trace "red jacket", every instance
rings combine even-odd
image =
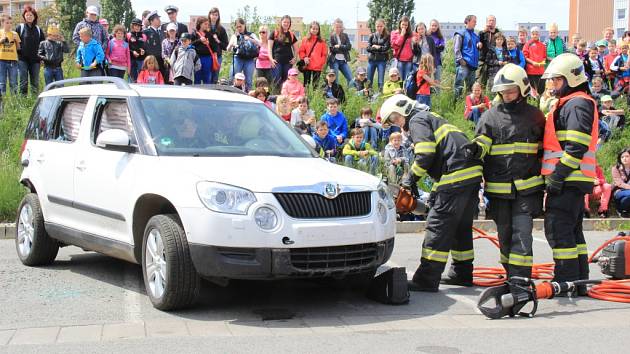
[[[305,70],[314,71],[321,71],[326,63],[327,59],[328,51],[328,47],[326,41],[320,40],[315,46],[311,55],[309,64],[305,68]],[[312,35],[308,38],[303,39],[299,48],[298,53],[299,58],[303,60],[306,57],[308,57],[314,44],[317,37]]]
[[[412,61],[414,55],[412,49],[412,43],[413,35],[409,36],[405,41],[405,37],[400,35],[398,30],[396,30],[391,33],[391,38],[390,40],[393,51],[394,58],[398,59],[399,61],[408,62]]]
[[[160,71],[154,71],[150,72],[149,70],[142,70],[139,74],[137,78],[137,83],[144,84],[157,84],[162,85],[164,84],[164,80],[162,75]]]
[[[523,48],[523,53],[526,59],[529,59],[536,62],[541,62],[544,64],[546,61],[547,55],[547,51],[546,47],[544,43],[539,41],[529,40]],[[528,62],[526,66],[526,71],[528,75],[542,75],[545,70],[545,65],[536,67]]]
[[[481,98],[478,100],[473,100],[472,95],[472,94],[466,96],[465,108],[464,117],[469,118],[472,111],[472,106],[478,105],[482,103],[483,102],[485,107],[480,111],[483,112],[486,110],[490,109],[490,104],[488,96],[486,96],[482,94]]]

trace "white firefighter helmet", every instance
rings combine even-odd
[[[416,104],[416,101],[411,99],[405,95],[401,94],[397,94],[384,101],[380,109],[380,113],[381,119],[382,124],[387,124],[391,117],[392,113],[398,113],[405,117],[409,116],[409,115]]]
[[[542,76],[542,79],[549,79],[557,77],[564,77],[566,80],[569,87],[576,87],[585,82],[587,82],[587,78],[585,73],[583,64],[579,57],[570,53],[565,53],[556,57],[552,60]]]
[[[531,88],[529,80],[526,71],[521,67],[515,64],[509,63],[499,70],[495,76],[492,89],[492,92],[501,92],[512,87],[518,87],[522,96],[526,97],[530,94]]]

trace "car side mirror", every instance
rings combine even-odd
[[[317,145],[315,141],[312,136],[306,134],[302,134],[301,136],[303,140],[309,144],[313,149],[316,149]]]
[[[126,131],[119,129],[111,129],[103,132],[99,134],[96,141],[96,145],[101,148],[108,150],[130,153],[136,152],[137,148],[136,146],[132,145],[128,134]]]

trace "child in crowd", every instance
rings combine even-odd
[[[400,77],[400,74],[397,68],[393,67],[389,69],[388,75],[388,79],[385,81],[383,89],[383,98],[386,99],[396,94],[403,93],[403,82]]]
[[[601,59],[603,62],[603,58],[607,55],[609,54],[608,49],[608,41],[604,40],[598,40],[595,45],[598,51],[598,55]]]
[[[420,60],[419,68],[416,75],[416,80],[418,88],[416,95],[416,100],[420,103],[427,105],[429,107],[431,107],[431,86],[439,86],[439,82],[433,79],[434,69],[434,64],[433,55],[426,53],[428,54],[423,54]]]
[[[584,203],[585,217],[590,218],[590,202],[591,198],[599,201],[598,214],[600,218],[606,218],[608,215],[608,207],[610,199],[612,192],[612,186],[608,183],[606,183],[605,177],[601,168],[599,165],[596,165],[596,174],[597,178],[594,179],[594,184],[593,189],[591,194],[586,194],[584,197]]]
[[[345,102],[345,93],[342,86],[336,83],[336,74],[333,69],[329,69],[326,75],[326,79],[322,87],[323,94],[325,99],[330,99],[334,98],[340,103]]]
[[[338,110],[339,101],[335,98],[329,98],[326,100],[327,108],[327,112],[322,115],[320,119],[321,120],[326,122],[331,134],[336,138],[338,146],[339,145],[343,144],[348,134],[348,129],[347,120],[344,114]]]
[[[385,146],[384,155],[384,164],[387,171],[388,183],[399,185],[407,179],[409,167],[409,160],[402,144],[402,133],[396,132],[389,135],[389,143]]]
[[[536,99],[544,90],[545,83],[541,81],[541,77],[544,72],[547,59],[547,50],[544,43],[540,41],[540,29],[535,26],[531,28],[531,40],[526,43],[523,49],[523,54],[527,61],[526,70],[532,88],[531,95]]]
[[[553,93],[554,89],[553,80],[545,80],[545,90],[541,96],[539,104],[539,109],[546,115],[553,107],[558,101],[557,97]],[[601,79],[602,78],[596,78]]]
[[[380,124],[373,118],[373,112],[370,106],[364,106],[360,112],[361,116],[355,120],[355,128],[361,128],[364,132],[365,142],[369,142],[373,148],[378,148],[378,138],[379,132],[381,128]]]
[[[613,105],[613,99],[610,95],[606,95],[601,97],[601,105],[599,109],[599,115],[601,120],[605,122],[608,126],[610,130],[619,129],[623,129],[625,126],[625,113],[623,109],[616,109]]]
[[[521,50],[517,46],[516,39],[511,36],[507,38],[507,52],[508,56],[507,61],[510,63],[521,66],[524,70],[526,63],[525,58]]]
[[[131,63],[131,67],[129,72],[129,76],[132,82],[136,82],[138,75],[142,68],[145,55],[145,47],[147,40],[147,36],[142,31],[142,20],[136,18],[131,21],[131,30],[126,36],[129,47]]]
[[[488,49],[485,61],[487,68],[488,79],[486,87],[490,91],[494,83],[494,78],[497,72],[506,64],[510,62],[508,50],[505,47],[505,38],[500,32],[495,35],[495,41],[494,45]]]
[[[614,99],[620,96],[618,92],[611,92],[608,88],[604,87],[603,79],[599,77],[595,77],[592,82],[591,89],[591,96],[596,100],[599,106],[602,97],[606,95],[610,95]]]
[[[109,42],[106,53],[106,57],[109,64],[109,75],[115,77],[124,78],[125,74],[131,67],[131,59],[129,45],[125,40],[125,28],[121,25],[115,25],[113,31],[113,37]]]
[[[288,96],[280,95],[276,97],[276,112],[284,121],[289,122],[290,122],[291,118],[292,108],[291,102]],[[244,82],[244,77],[243,80]]]
[[[600,77],[605,80],[604,71],[604,66],[602,58],[599,54],[598,49],[594,47],[589,50],[589,54],[587,59],[583,61],[584,65],[584,69],[587,77],[591,84],[594,77]]]
[[[244,92],[246,92],[246,77],[244,73],[240,72],[234,75],[234,79],[232,85],[232,87],[236,88]]]
[[[63,70],[61,66],[64,59],[64,53],[69,53],[69,48],[63,37],[60,33],[59,28],[52,25],[48,27],[47,34],[47,39],[39,44],[38,55],[44,65],[44,76],[46,85],[50,84],[51,82],[63,80],[64,79]]]
[[[284,95],[288,97],[291,103],[292,107],[297,107],[299,99],[305,96],[305,89],[302,83],[298,79],[299,72],[296,68],[291,68],[288,72],[288,78],[282,85],[281,95]]]
[[[170,60],[172,64],[173,77],[175,85],[191,85],[193,82],[193,78],[194,72],[201,69],[201,63],[195,49],[192,47],[191,42],[192,36],[188,33],[183,33],[180,38],[181,45],[172,53]]]
[[[620,49],[620,53],[614,60],[609,69],[616,74],[616,80],[615,91],[620,92],[626,92],[628,85],[630,82],[630,64],[629,60],[628,51],[629,45],[624,43],[622,44]]]
[[[154,55],[150,55],[145,58],[142,69],[137,78],[137,82],[141,84],[153,84],[164,85],[164,79],[159,69],[159,66],[157,60]]]
[[[580,41],[575,52],[575,53],[583,62],[588,56],[587,41]]]
[[[0,31],[0,77],[4,78],[0,81],[0,97],[6,94],[6,83],[9,82],[12,93],[17,93],[18,87],[17,79],[18,75],[18,51],[20,48],[20,38],[17,32],[13,31],[12,26],[13,22],[11,17],[7,15],[2,15],[2,28]]]
[[[343,150],[344,162],[347,167],[353,167],[356,163],[360,169],[364,169],[367,167],[370,173],[374,175],[375,174],[378,161],[377,153],[369,143],[364,142],[364,134],[362,129],[358,128],[354,128],[352,131],[352,139],[344,146]]]
[[[180,46],[180,41],[177,37],[177,24],[172,22],[167,25],[167,38],[164,39],[162,43],[162,57],[166,67],[168,68],[169,76],[168,78],[165,78],[168,83],[173,83],[174,79],[172,71],[173,63],[169,62],[171,57],[176,48]]]
[[[333,163],[336,163],[337,145],[337,139],[332,135],[329,132],[328,124],[324,121],[320,120],[320,121],[316,123],[316,131],[313,137],[317,145],[316,150],[320,152],[320,156]]]
[[[365,68],[359,67],[357,69],[355,78],[353,82],[353,85],[357,92],[357,95],[368,98],[370,97],[370,83],[367,79],[367,72]]]
[[[263,88],[256,88],[254,91],[250,92],[251,96],[258,99],[264,103],[266,107],[267,107],[272,110],[274,110],[272,103],[267,100],[268,94],[268,92]]]
[[[630,217],[630,148],[624,148],[618,155],[617,160],[617,164],[613,166],[611,172],[613,180],[613,198],[618,212],[621,217]]]
[[[291,117],[290,121],[291,125],[295,127],[298,123],[303,122],[306,128],[306,134],[311,135],[315,132],[316,119],[314,111],[309,108],[309,103],[307,97],[304,96],[299,98],[297,102],[297,106],[291,113]]]
[[[103,74],[102,66],[105,59],[105,55],[102,46],[97,41],[92,38],[92,30],[88,27],[84,27],[79,32],[80,40],[80,44],[77,50],[75,61],[77,67],[81,69],[80,77],[87,77],[102,76]]]
[[[472,121],[476,125],[479,120],[481,116],[486,110],[490,109],[490,102],[488,96],[483,95],[481,83],[475,82],[472,87],[471,94],[466,96],[465,110],[464,115],[466,119]]]
[[[607,84],[606,86],[610,89],[614,87],[615,81],[615,74],[609,69],[612,63],[618,54],[616,46],[616,41],[613,39],[608,42],[608,54],[603,58],[604,68],[604,73]]]

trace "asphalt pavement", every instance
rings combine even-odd
[[[224,288],[204,283],[198,306],[187,310],[167,313],[153,309],[145,293],[139,266],[73,247],[62,248],[54,265],[37,268],[24,267],[17,258],[13,240],[0,240],[0,352],[136,352],[150,350],[157,352],[239,352],[274,353],[279,351],[306,353],[340,352],[349,353],[530,353],[535,351],[580,353],[585,352],[625,353],[630,342],[630,304],[611,303],[588,298],[560,298],[541,301],[537,316],[531,319],[523,318],[488,320],[476,310],[476,301],[483,288],[442,287],[439,293],[412,293],[409,305],[391,306],[372,302],[359,292],[346,290],[337,283],[326,281],[237,281]],[[394,254],[387,266],[405,266],[410,277],[418,264],[423,234],[402,234],[397,237]],[[478,240],[475,245],[476,265],[498,266],[498,250],[486,240]],[[535,262],[551,262],[551,252],[542,233],[535,233]],[[614,234],[608,232],[586,232],[590,252]],[[591,265],[591,278],[603,278],[597,265]],[[263,321],[262,318],[285,318]]]

